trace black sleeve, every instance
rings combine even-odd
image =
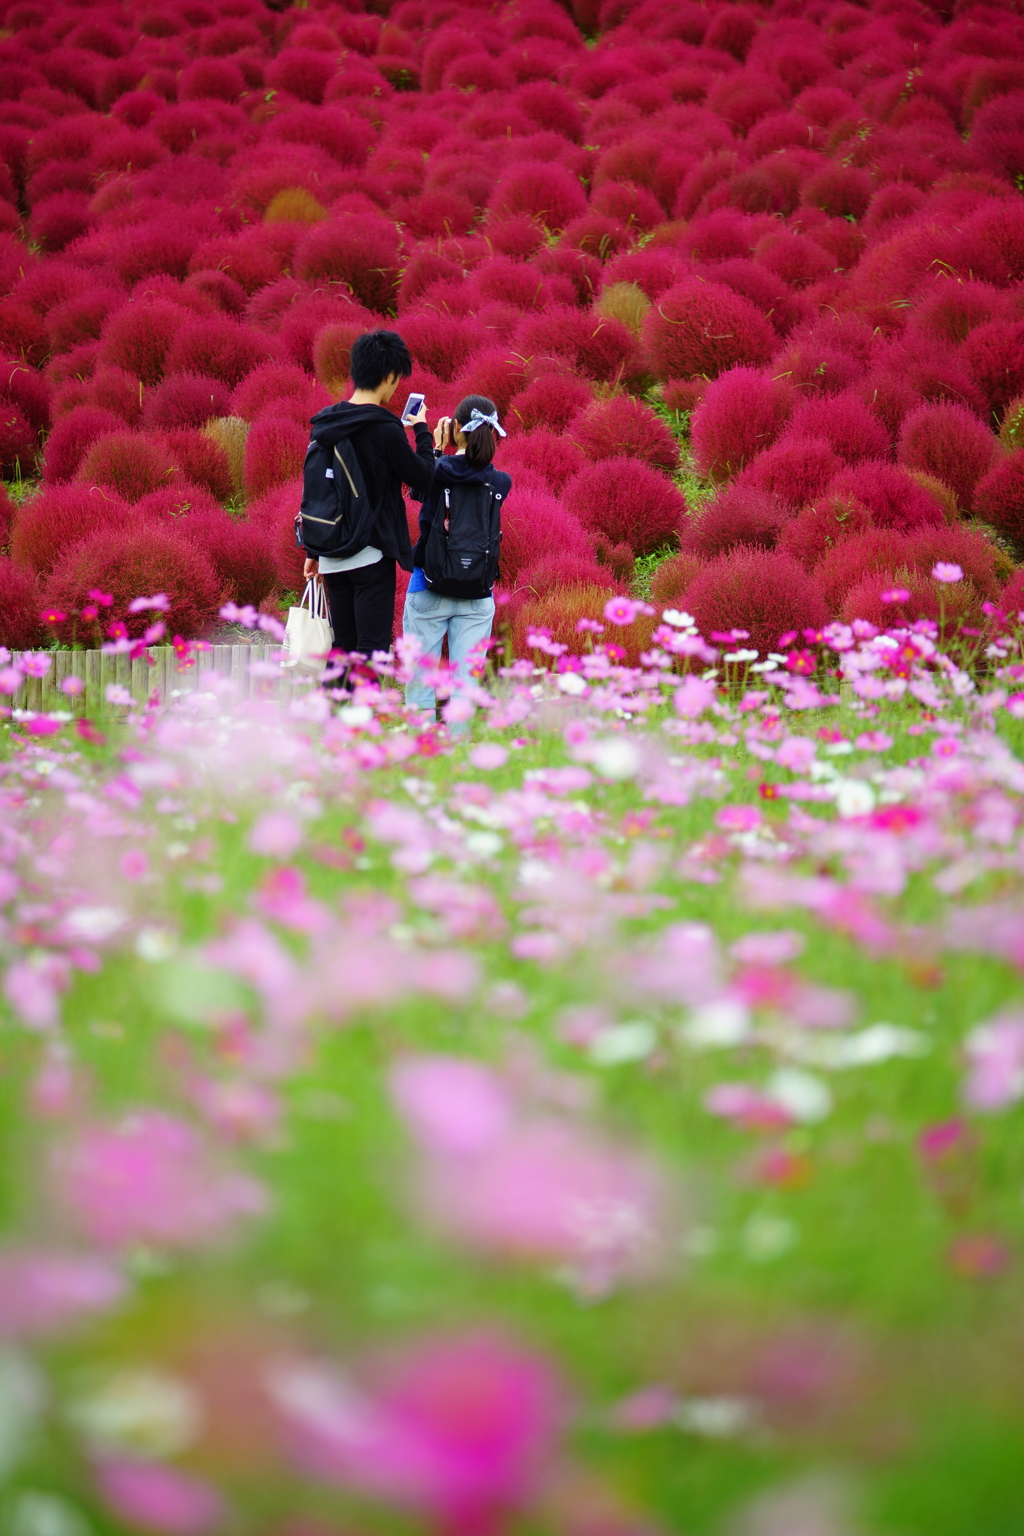
[[[422,497],[426,494],[432,483],[435,465],[432,434],[427,424],[419,424],[414,428],[416,436],[416,450],[410,448],[404,429],[396,422],[395,429],[387,428],[386,450],[389,466],[405,485]]]

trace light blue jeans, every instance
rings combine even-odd
[[[477,599],[454,599],[426,590],[408,592],[403,615],[403,633],[420,641],[423,655],[437,662],[440,658],[444,636],[448,635],[449,665],[462,681],[468,681],[471,675],[471,654],[477,646],[488,639],[491,633],[495,608],[493,597]],[[406,703],[409,708],[434,709],[435,691],[419,681],[406,687]]]

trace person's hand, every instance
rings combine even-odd
[[[425,399],[416,415],[403,417],[404,424],[407,426],[414,426],[427,423],[426,408]]]
[[[434,430],[434,442],[435,448],[442,450],[446,447],[449,440],[451,417],[441,417]]]
[[[304,562],[303,576],[306,580],[319,577],[319,569],[318,560],[313,558],[307,557]]]

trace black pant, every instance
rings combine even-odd
[[[373,564],[348,571],[325,574],[323,580],[327,595],[336,649],[349,653],[358,652],[369,658],[374,651],[388,652],[392,644],[396,587],[396,560],[385,557]]]

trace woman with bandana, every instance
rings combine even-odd
[[[470,679],[481,666],[491,632],[496,605],[489,589],[480,596],[449,596],[432,589],[425,571],[425,554],[434,519],[445,514],[445,507],[459,487],[485,484],[492,493],[494,502],[500,509],[511,490],[511,477],[492,466],[498,437],[505,437],[495,404],[484,396],[466,396],[450,418],[441,418],[434,435],[441,448],[454,447],[454,452],[438,459],[433,482],[420,511],[420,537],[414,549],[414,567],[404,607],[403,634],[419,641],[421,656],[437,663],[447,634],[449,667],[463,681]],[[416,680],[405,689],[408,707],[433,711],[435,706],[434,689]]]

